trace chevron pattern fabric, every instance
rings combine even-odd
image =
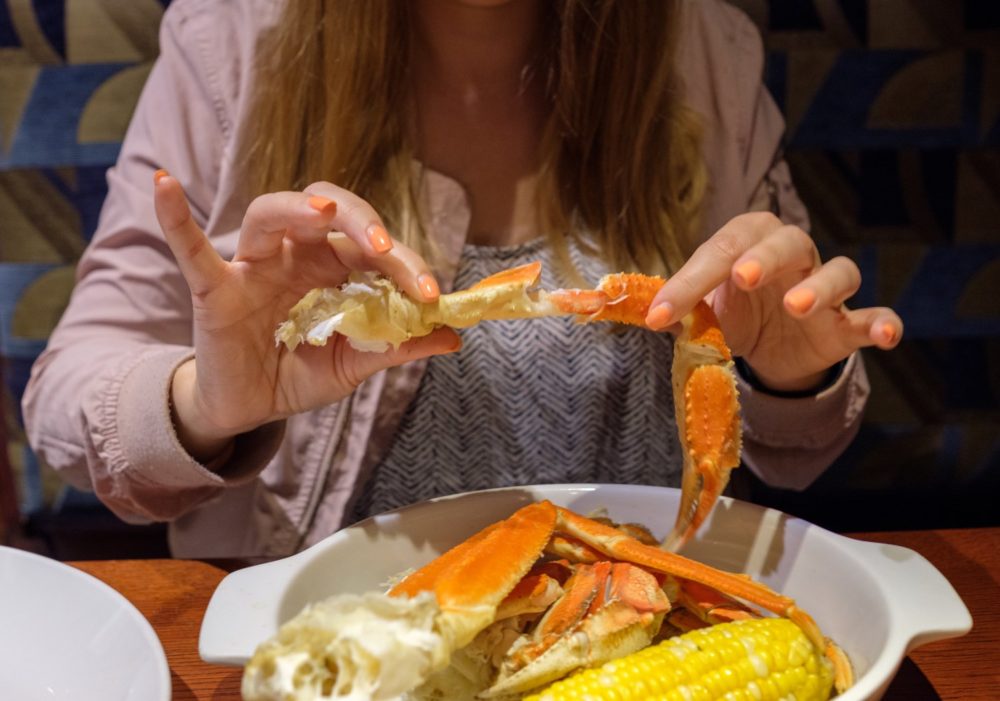
[[[483,323],[461,331],[464,345],[460,352],[431,359],[420,387],[385,458],[370,477],[353,512],[354,520],[421,500],[469,490],[542,483],[604,482],[679,486],[682,457],[674,423],[670,376],[673,337],[637,328],[613,328],[606,324],[581,325],[566,316],[536,320],[513,320]],[[550,250],[540,239],[521,246],[501,248],[466,246],[455,287],[462,289],[497,271],[538,260],[543,262],[542,286],[547,289],[574,286],[561,274]],[[609,271],[604,263],[573,246],[570,258],[590,285]]]

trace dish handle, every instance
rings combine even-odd
[[[928,643],[964,635],[970,631],[973,621],[968,609],[952,585],[938,569],[919,553],[909,548],[890,544],[868,542],[860,551],[871,568],[880,571],[882,581],[893,583],[888,605],[894,622],[905,635],[907,653]]]
[[[258,643],[271,637],[279,627],[281,598],[279,593],[285,590],[300,565],[298,561],[306,552],[298,555],[232,572],[219,583],[210,600],[203,618],[199,636],[199,655],[203,661],[216,664],[244,666],[251,658]]]

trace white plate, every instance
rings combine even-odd
[[[0,699],[23,701],[169,701],[171,696],[170,672],[161,644],[149,623],[130,602],[104,583],[81,571],[51,559],[9,547],[0,547]]]
[[[722,499],[697,538],[682,551],[687,555],[727,570],[747,572],[777,590],[792,597],[817,620],[824,632],[846,648],[858,675],[857,683],[837,701],[876,699],[882,695],[907,652],[920,645],[966,633],[971,627],[971,615],[948,581],[920,554],[899,546],[869,543],[846,538],[782,513],[735,500]],[[643,522],[660,537],[670,530],[679,501],[678,489],[620,485],[548,485],[477,492],[434,500],[378,516],[333,534],[309,549],[285,559],[234,572],[220,582],[203,619],[199,644],[200,655],[206,662],[244,665],[258,644],[275,633],[280,624],[297,614],[306,604],[336,593],[374,590],[388,578],[408,568],[420,566],[473,533],[530,502],[546,499],[584,514],[605,507],[614,520]]]

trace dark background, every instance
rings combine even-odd
[[[813,217],[813,234],[825,255],[848,254],[861,266],[865,284],[853,301],[856,306],[890,305],[900,313],[906,327],[903,343],[891,353],[865,352],[865,361],[874,388],[861,433],[849,450],[812,488],[800,495],[755,487],[752,498],[838,530],[1000,524],[1000,300],[1000,48],[1000,3],[994,1],[862,0],[739,0],[739,4],[761,28],[769,54],[765,80],[787,119],[787,154],[798,188]]]
[[[853,304],[894,306],[907,325],[903,343],[891,353],[865,352],[874,391],[859,439],[815,485],[801,494],[768,489],[742,470],[740,486],[748,497],[840,531],[999,524],[1000,472],[1000,96],[1000,3],[989,0],[734,0],[761,28],[768,53],[766,81],[788,121],[787,153],[800,193],[813,215],[813,233],[825,256],[846,253],[860,264],[865,281]],[[30,366],[64,307],[72,285],[73,267],[93,231],[105,191],[104,170],[113,162],[134,104],[157,50],[156,31],[165,3],[158,0],[96,0],[89,2],[0,0],[0,356],[3,379],[0,467],[0,542],[11,541],[64,558],[164,555],[163,527],[126,528],[86,496],[64,489],[27,449],[18,406]]]

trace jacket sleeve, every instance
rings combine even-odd
[[[759,477],[771,486],[801,490],[816,480],[844,450],[857,434],[870,390],[861,355],[857,351],[848,359],[835,382],[814,396],[802,398],[784,398],[754,388],[741,376],[738,380],[744,423],[744,463]],[[735,38],[733,54],[737,62],[732,69],[737,77],[738,90],[746,90],[746,96],[734,103],[737,111],[728,121],[734,125],[738,142],[742,147],[745,211],[765,210],[774,212],[784,223],[810,230],[809,214],[796,191],[781,149],[785,128],[783,116],[763,83],[764,51],[759,33],[751,21],[739,10],[727,6],[724,11],[729,17],[731,36]]]
[[[109,190],[94,238],[78,265],[76,286],[67,309],[34,368],[22,403],[30,443],[45,463],[78,488],[91,489],[121,518],[134,521],[172,519],[212,498],[228,486],[250,481],[262,469],[280,441],[283,424],[271,425],[239,437],[231,454],[209,467],[195,462],[182,448],[171,425],[169,399],[174,368],[192,355],[192,312],[189,291],[155,220],[151,182],[156,168],[165,168],[184,185],[196,219],[203,228],[212,211],[222,157],[232,128],[213,84],[213,69],[204,60],[209,24],[190,9],[192,3],[177,2],[165,14],[160,33],[161,51],[140,98],[116,165],[107,173]]]

